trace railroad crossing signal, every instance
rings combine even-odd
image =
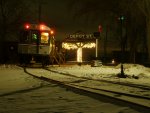
[[[100,24],[98,27],[98,30],[101,34],[102,30],[102,26]]]

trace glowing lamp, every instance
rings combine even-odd
[[[25,26],[26,29],[29,29],[30,27],[29,23],[28,25],[27,23]]]
[[[51,29],[50,34],[53,35],[54,33],[53,29],[52,31]]]
[[[115,64],[115,60],[113,58],[112,60],[112,64]]]
[[[40,30],[44,30],[44,25],[41,24],[40,26]]]
[[[121,21],[125,20],[125,17],[124,16],[120,16],[119,18],[118,16],[118,20],[122,20]]]

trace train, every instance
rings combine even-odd
[[[29,64],[38,63],[42,63],[42,65],[47,65],[50,61],[51,60],[50,57],[54,53],[55,49],[55,41],[54,32],[51,28],[46,25],[42,24],[25,24],[21,30],[20,34],[20,38],[19,41],[18,46],[19,62],[22,64]]]

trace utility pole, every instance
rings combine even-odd
[[[47,3],[41,0],[38,0],[38,22],[41,23],[42,21],[42,5],[45,5]]]
[[[39,2],[39,7],[38,12],[39,10],[38,15],[39,13],[38,17],[38,21],[40,24],[41,20],[41,7],[42,7],[40,3]]]
[[[96,57],[96,61],[98,58],[98,37],[96,37],[96,56],[95,54]]]
[[[94,37],[96,38],[96,42],[95,55],[95,60],[99,60],[98,59],[99,55],[98,57],[99,52],[98,54],[99,48],[99,42],[100,32],[94,32]]]
[[[40,0],[38,0],[38,23],[42,22],[41,21],[41,17],[42,9],[42,5]]]
[[[125,18],[123,17],[125,16],[120,16],[119,18],[121,27],[121,31],[120,36],[121,34],[120,38],[121,36],[121,73],[119,77],[122,78],[126,78],[126,77],[124,73],[124,69],[123,65],[124,61],[124,46],[123,42],[124,44],[123,35],[123,22]]]
[[[104,39],[104,63],[108,62],[107,61],[107,44],[108,32],[108,25],[106,25],[106,35]]]

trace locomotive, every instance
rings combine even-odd
[[[19,43],[18,46],[18,51],[20,62],[21,64],[38,63],[38,62],[43,64],[41,65],[45,65],[49,63],[50,61],[50,56],[53,52],[55,48],[55,45],[54,32],[51,28],[43,24],[25,24],[22,30],[21,30]]]

